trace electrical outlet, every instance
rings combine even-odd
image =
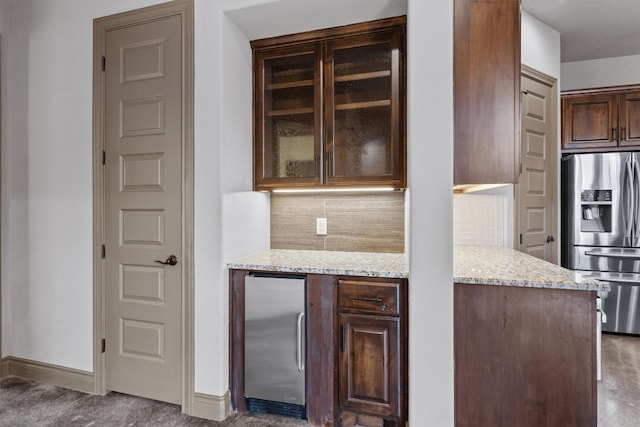
[[[327,235],[327,218],[316,218],[316,234],[319,235]]]

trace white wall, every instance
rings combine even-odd
[[[195,391],[221,396],[226,388],[222,382],[221,365],[226,358],[223,352],[228,346],[219,344],[226,339],[226,333],[223,329],[226,324],[225,314],[228,301],[224,296],[225,283],[221,280],[222,262],[222,196],[220,167],[224,164],[222,160],[221,123],[222,99],[220,54],[222,46],[222,18],[216,2],[196,0],[194,14],[195,48],[195,80],[194,179],[194,207],[195,243],[194,252],[195,274],[195,332],[195,384]]]
[[[561,68],[560,63],[561,46],[560,43],[560,35],[558,32],[522,10],[521,25],[521,63],[557,79],[560,79]]]
[[[270,222],[269,195],[252,191],[252,59],[249,41],[221,9],[222,29],[221,56],[217,57],[222,66],[222,78],[221,82],[222,96],[221,120],[222,146],[220,172],[223,211],[222,236],[223,260],[224,264],[247,254],[268,249],[270,245]],[[221,357],[217,375],[219,390],[223,392],[228,388],[228,300],[228,272],[223,270],[221,279],[220,312],[220,339],[215,341]]]
[[[632,55],[634,56],[617,57],[591,60],[570,62],[562,63],[561,90],[566,90],[592,88],[623,85],[640,84],[640,55]]]
[[[228,388],[228,282],[223,263],[238,256],[268,247],[268,196],[251,192],[251,70],[248,41],[251,25],[243,16],[256,17],[274,34],[373,19],[408,7],[409,141],[410,218],[408,243],[411,258],[410,319],[410,419],[412,425],[453,425],[452,178],[453,109],[452,104],[452,3],[448,0],[348,0],[302,0],[227,0],[221,1],[195,0],[195,209],[196,391],[221,396]],[[2,278],[3,354],[90,371],[92,367],[92,201],[91,186],[92,20],[96,17],[157,3],[157,0],[5,0],[0,3],[0,25],[4,32],[2,40]],[[276,15],[284,7],[295,15]]]
[[[409,344],[409,424],[413,426],[450,426],[454,424],[453,407],[453,316],[452,256],[453,118],[453,3],[449,0],[409,0],[408,11],[408,135],[410,233]]]
[[[92,18],[159,2],[148,0],[116,0],[112,1],[56,0],[47,1],[5,0],[0,3],[2,27],[2,252],[3,356],[9,355],[92,371],[92,189]]]

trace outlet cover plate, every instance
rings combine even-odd
[[[321,236],[327,235],[327,218],[316,218],[316,235],[323,235]]]

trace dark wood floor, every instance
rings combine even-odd
[[[305,426],[304,421],[267,416],[235,415],[220,423],[181,415],[179,406],[113,393],[106,396],[93,396],[44,384],[40,384],[15,378],[8,378],[0,381],[0,426],[85,426],[89,425],[114,426],[187,426],[194,427],[217,426],[223,427],[242,426],[260,427]],[[598,384],[598,427],[640,427],[640,337],[603,334],[603,379]]]
[[[0,379],[0,427],[121,427],[125,426],[146,427],[299,427],[307,425],[304,421],[290,419],[268,415],[234,414],[222,422],[217,422],[188,416],[180,412],[180,406],[112,392],[104,396],[97,396],[13,377]]]
[[[602,380],[598,385],[598,427],[640,427],[640,337],[609,334],[603,334],[602,349]]]

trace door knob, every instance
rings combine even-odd
[[[178,260],[176,256],[175,255],[171,255],[165,260],[167,261],[156,260],[153,262],[159,263],[165,265],[169,265],[173,266],[177,264]]]
[[[554,236],[550,235],[551,236],[547,236],[546,241],[547,243],[554,242],[555,240]]]

